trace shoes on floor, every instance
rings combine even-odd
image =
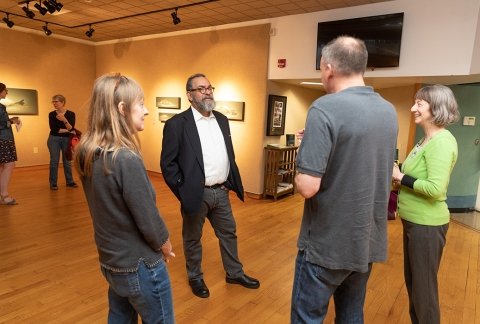
[[[201,298],[207,298],[210,296],[208,288],[205,283],[203,279],[189,279],[189,284],[191,288],[194,295]]]
[[[69,184],[68,182],[67,187],[76,188],[79,186],[74,182],[70,183]]]
[[[0,196],[0,204],[3,205],[14,205],[18,204],[15,199],[7,195],[5,196]]]
[[[237,284],[241,285],[246,288],[252,289],[256,289],[259,288],[260,284],[259,280],[256,279],[248,276],[244,273],[242,276],[234,278],[226,277],[226,282],[232,284]]]
[[[57,191],[58,190],[58,186],[56,185],[51,185],[50,188],[50,190]]]

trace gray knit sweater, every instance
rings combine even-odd
[[[112,166],[111,153],[107,156],[112,173],[106,174],[103,167],[103,159],[95,159],[93,166],[93,173],[91,177],[82,177],[83,186],[93,222],[96,243],[99,255],[99,259],[102,267],[119,272],[132,272],[137,270],[139,261],[143,261],[149,266],[154,266],[162,260],[162,255],[159,249],[167,241],[169,234],[156,206],[156,195],[148,176],[141,157],[130,151],[123,149],[118,154]]]

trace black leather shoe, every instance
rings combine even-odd
[[[192,279],[188,281],[194,295],[201,298],[208,298],[210,294],[208,289],[203,279]]]
[[[226,277],[226,282],[232,284],[239,284],[246,288],[255,289],[259,288],[260,284],[259,280],[256,279],[248,276],[244,273],[242,276],[234,278]]]

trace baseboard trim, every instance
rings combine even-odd
[[[475,209],[473,208],[449,208],[450,213],[467,213],[475,211]]]

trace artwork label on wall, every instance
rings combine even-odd
[[[1,99],[1,103],[7,107],[7,112],[11,115],[38,115],[38,97],[37,90],[31,89],[26,89],[8,88],[8,93],[5,99]]]
[[[286,107],[287,97],[274,95],[269,95],[268,106],[267,127],[266,136],[279,136],[284,134],[286,113]]]
[[[215,109],[225,115],[229,120],[236,121],[243,121],[244,119],[245,106],[245,102],[229,101],[216,101],[216,104]]]
[[[175,113],[171,113],[159,112],[159,118],[160,122],[164,123],[169,119],[175,115],[177,114]]]
[[[181,107],[181,98],[179,97],[156,97],[156,106],[157,108],[166,109],[180,109]]]

